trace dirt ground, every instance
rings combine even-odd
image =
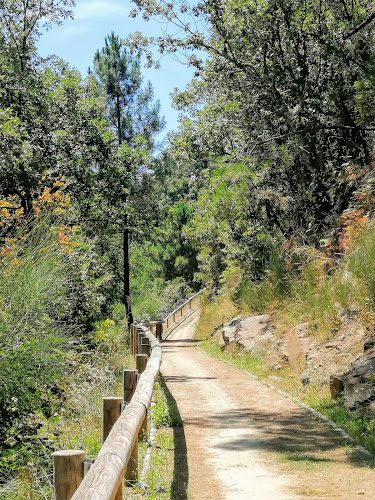
[[[184,428],[176,428],[175,477],[172,497],[177,500],[191,499],[196,500],[226,499],[231,500],[332,499],[351,500],[357,498],[375,499],[375,476],[374,463],[366,462],[364,457],[352,452],[340,436],[290,400],[243,373],[205,354],[196,348],[193,338],[199,315],[198,311],[180,325],[163,343],[163,359],[161,372],[171,404],[176,405],[184,421]]]

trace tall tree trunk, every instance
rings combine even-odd
[[[131,309],[130,290],[130,277],[129,254],[129,237],[128,220],[128,216],[126,216],[126,226],[123,232],[123,257],[124,265],[123,263],[124,281],[124,300],[126,316],[129,330],[130,330],[130,326],[133,322],[133,318]]]
[[[117,123],[118,141],[120,147],[122,140],[121,121],[121,116],[120,99],[119,94],[117,91],[116,98],[116,105]]]
[[[132,310],[131,310],[130,287],[130,277],[129,254],[129,230],[128,226],[129,218],[127,214],[125,217],[125,227],[123,231],[123,270],[124,292],[124,302],[128,328],[130,332],[130,326],[133,322]],[[121,145],[122,138],[121,129],[121,119],[120,100],[118,92],[116,98],[117,126],[119,146]]]

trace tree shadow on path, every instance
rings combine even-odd
[[[173,480],[171,488],[171,496],[172,500],[187,500],[188,498],[187,492],[189,475],[187,455],[187,448],[183,423],[175,400],[168,388],[162,375],[160,373],[159,378],[160,384],[166,397],[168,404],[172,410],[173,420],[174,450],[174,467]]]

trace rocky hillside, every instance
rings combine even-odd
[[[336,334],[330,336],[329,340],[321,340],[311,329],[309,323],[301,323],[290,329],[274,315],[264,314],[242,317],[235,317],[229,324],[214,332],[222,350],[232,351],[240,349],[261,357],[267,366],[270,380],[275,382],[287,367],[293,376],[299,379],[302,385],[322,389],[329,387],[333,399],[342,394],[345,406],[349,409],[363,408],[375,412],[375,339],[355,320],[347,318]]]

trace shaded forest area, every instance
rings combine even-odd
[[[374,329],[375,285],[375,252],[373,248],[375,79],[374,8],[370,0],[286,0],[175,2],[136,1],[130,16],[164,20],[168,36],[148,40],[139,32],[124,40],[111,32],[100,48],[93,48],[93,63],[88,75],[82,75],[58,57],[40,58],[35,45],[43,30],[72,16],[73,0],[0,0],[0,440],[1,444],[0,481],[8,498],[26,498],[14,478],[38,480],[34,498],[47,498],[50,486],[50,452],[62,445],[62,437],[53,425],[78,417],[68,397],[82,380],[99,381],[108,355],[117,360],[107,378],[112,386],[124,362],[120,353],[128,322],[160,318],[195,290],[204,286],[214,298],[230,289],[231,300],[260,311],[279,301],[293,300],[310,321],[336,329],[342,312],[358,315],[370,331]],[[187,62],[197,69],[187,89],[174,92],[174,106],[181,111],[180,126],[162,149],[155,142],[165,124],[151,83],[143,81],[141,60],[157,67],[163,54],[186,53]]]

